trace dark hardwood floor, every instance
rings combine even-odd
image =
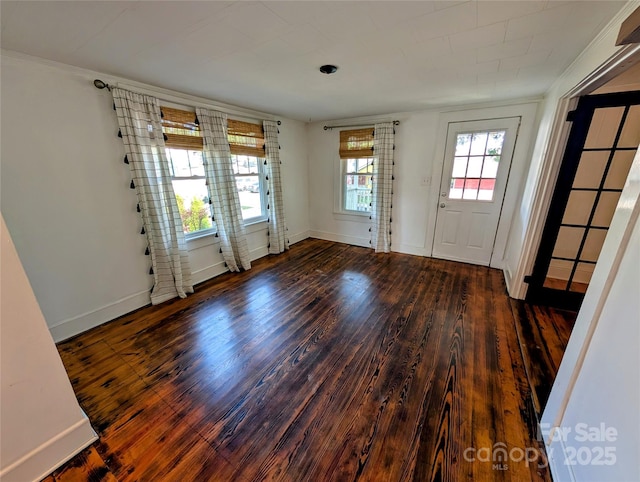
[[[139,310],[58,345],[79,401],[101,438],[94,448],[109,471],[100,470],[95,479],[65,478],[65,468],[53,474],[48,480],[142,480],[165,481],[210,480],[233,481],[273,480],[292,481],[507,481],[550,480],[543,456],[535,460],[521,460],[525,448],[543,450],[534,435],[530,393],[510,306],[500,270],[400,254],[376,255],[369,249],[310,239],[294,245],[286,254],[259,259],[247,273],[222,275],[201,285],[189,298]],[[503,447],[513,455],[499,464],[491,459]]]
[[[530,304],[520,300],[511,299],[517,332],[521,345],[525,367],[530,383],[535,410],[539,418],[545,406],[555,379],[578,313],[548,307]]]

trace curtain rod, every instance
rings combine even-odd
[[[374,125],[372,124],[355,124],[351,125],[343,125],[329,126],[325,125],[324,128],[325,132],[327,130],[331,130],[335,128],[339,128],[358,127],[374,127]],[[401,121],[397,120],[393,120],[393,125],[399,125]]]
[[[244,113],[238,110],[237,112],[233,113],[233,109],[228,109],[217,106],[212,106],[228,114],[230,113],[232,115],[246,118],[250,118],[254,117],[258,119],[260,117],[255,115],[260,113],[257,112],[253,113]],[[106,88],[110,92],[113,86],[99,79],[95,79],[93,83],[95,87],[101,90]],[[176,101],[172,100],[164,99],[166,101],[175,103]],[[277,119],[277,124],[281,126],[281,121]],[[161,94],[158,98],[162,99]]]

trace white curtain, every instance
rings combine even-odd
[[[392,122],[375,124],[374,139],[374,156],[372,214],[371,218],[373,223],[371,243],[376,252],[390,252],[391,240],[391,222],[393,169],[394,137],[394,127]]]
[[[264,120],[263,125],[265,140],[265,173],[267,181],[267,190],[268,232],[269,246],[267,251],[271,254],[277,254],[281,253],[289,248],[289,242],[287,238],[280,170],[281,163],[279,155],[278,129],[276,121]]]
[[[136,189],[140,211],[143,221],[143,229],[148,241],[148,253],[151,257],[154,286],[151,292],[151,303],[157,304],[177,296],[184,298],[187,293],[193,293],[190,265],[181,219],[171,181],[171,177],[165,149],[159,102],[156,98],[131,92],[114,87],[112,92],[121,135],[124,143],[126,156],[132,175],[132,186]]]
[[[198,107],[196,113],[199,124],[204,140],[203,158],[205,165],[205,173],[209,195],[213,210],[213,219],[220,242],[222,255],[230,271],[247,270],[251,268],[249,252],[236,182],[232,166],[230,149],[227,133],[227,118],[226,114]]]

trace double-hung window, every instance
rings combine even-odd
[[[212,214],[206,183],[203,161],[203,139],[194,113],[162,106],[162,121],[167,156],[170,166],[173,187],[183,225],[183,229],[188,238],[205,235],[213,231],[211,218]],[[244,224],[266,220],[265,184],[263,171],[264,157],[264,138],[261,125],[228,119],[228,137],[231,150],[231,161],[237,184]]]
[[[341,207],[345,212],[371,213],[373,162],[373,153],[374,131],[372,127],[367,129],[345,130],[340,132],[341,186]]]
[[[241,205],[243,220],[247,224],[266,220],[266,192],[265,177],[263,171],[265,156],[264,137],[262,125],[228,119],[228,136],[230,147],[232,164]]]

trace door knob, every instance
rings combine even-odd
[[[446,191],[442,191],[444,192],[441,192],[441,197],[446,197],[447,194]]]
[[[445,203],[441,203],[440,206],[440,208],[445,208],[446,207]]]

